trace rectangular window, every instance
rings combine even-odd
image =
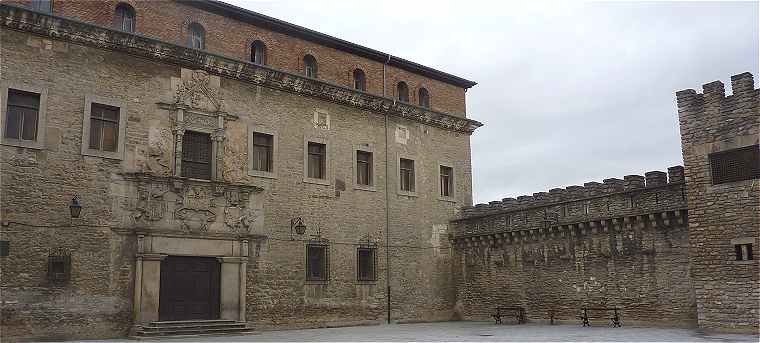
[[[12,139],[32,141],[37,140],[37,132],[40,103],[40,94],[12,89],[8,90],[6,123],[4,137]]]
[[[445,166],[440,166],[440,195],[444,197],[448,197],[452,196],[453,180],[453,168]]]
[[[308,157],[307,161],[308,165],[308,177],[316,179],[326,179],[326,145],[312,142],[308,142]]]
[[[118,148],[119,130],[119,109],[120,108],[96,103],[91,103],[90,126],[90,135],[89,148],[92,149],[112,152],[116,152]]]
[[[52,13],[52,0],[32,0],[31,5],[32,9],[38,11],[48,13]]]
[[[744,261],[753,260],[753,256],[752,245],[751,243],[748,243],[744,244],[735,244],[735,248],[736,258],[737,261]]]
[[[182,170],[181,175],[184,177],[211,180],[211,174],[212,141],[209,134],[190,131],[185,131],[182,140]]]
[[[372,183],[372,169],[373,161],[371,152],[357,150],[356,152],[357,184],[362,185],[370,186]]]
[[[401,158],[400,161],[400,183],[401,191],[414,192],[415,188],[415,177],[414,162],[413,160]]]
[[[307,281],[328,281],[328,249],[327,245],[321,244],[307,244],[306,249],[307,247],[306,255],[307,253],[306,270],[307,274],[306,277]]]
[[[268,172],[273,172],[273,146],[274,138],[272,135],[255,132],[253,134],[253,170]]]
[[[357,249],[357,277],[358,281],[377,281],[376,268],[376,248],[372,247],[361,247]]]
[[[754,145],[745,147],[724,151],[709,154],[709,158],[713,185],[717,184],[747,180],[756,179],[760,178],[760,145]]]

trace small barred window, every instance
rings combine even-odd
[[[737,244],[733,245],[735,246],[736,261],[746,261],[753,260],[753,252],[752,245],[751,243],[748,243],[744,244]]]
[[[753,145],[745,147],[724,151],[713,153],[709,155],[710,165],[713,185],[719,184],[760,178],[760,145]]]

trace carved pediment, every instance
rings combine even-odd
[[[173,102],[175,106],[201,110],[212,113],[224,112],[225,108],[220,86],[220,77],[212,75],[202,70],[191,70],[182,68],[180,78],[172,78]]]

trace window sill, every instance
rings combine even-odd
[[[320,179],[304,177],[303,180],[304,183],[315,184],[328,186],[332,183],[326,179]]]
[[[329,280],[306,280],[305,283],[305,285],[324,285],[328,284]]]
[[[375,192],[377,191],[375,187],[370,185],[365,185],[355,184],[354,187],[355,190],[367,191],[371,192]]]
[[[85,156],[96,157],[110,159],[119,160],[123,160],[123,154],[117,151],[118,152],[108,152],[97,150],[89,149],[85,149],[87,150],[82,151],[82,155]]]
[[[414,197],[413,198],[418,196],[416,192],[403,191],[399,190],[398,192],[397,190],[397,194],[401,196],[412,197]]]
[[[39,150],[43,150],[44,148],[43,144],[38,141],[31,141],[3,138],[0,144],[3,145],[16,147],[34,149]]]
[[[356,284],[359,285],[375,285],[377,284],[377,280],[357,280]]]
[[[277,179],[277,175],[273,172],[269,172],[253,170],[249,170],[248,172],[248,176],[262,178],[273,179]]]
[[[741,260],[739,261],[735,260],[731,260],[726,262],[729,264],[736,265],[752,265],[758,263],[758,261],[756,260]]]
[[[438,199],[440,201],[452,203],[457,203],[457,201],[454,197],[448,196],[439,196]]]

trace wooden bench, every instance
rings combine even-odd
[[[525,315],[525,308],[521,307],[498,306],[496,309],[496,313],[491,316],[495,319],[496,324],[502,324],[502,317],[510,316],[514,316],[516,319],[518,324],[522,324],[526,322]]]
[[[614,327],[622,327],[622,322],[621,324],[619,313],[618,314],[619,308],[582,308],[582,312],[579,318],[582,321],[583,327],[590,326],[589,315],[589,311],[601,312],[606,313],[611,311],[613,312],[613,316],[609,318],[609,326]]]

